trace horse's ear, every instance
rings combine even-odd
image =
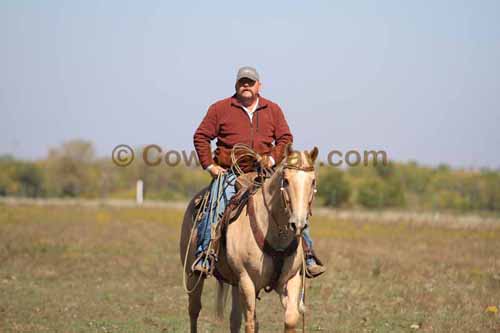
[[[309,153],[310,157],[313,162],[315,162],[316,159],[319,153],[319,149],[315,146]]]

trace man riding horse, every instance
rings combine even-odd
[[[283,113],[278,105],[260,96],[261,81],[257,72],[253,67],[243,67],[238,70],[235,87],[236,91],[233,96],[219,101],[210,106],[207,113],[194,134],[194,144],[201,166],[210,173],[214,180],[210,183],[210,194],[208,208],[197,227],[197,243],[196,258],[191,270],[206,274],[213,271],[214,260],[206,260],[211,254],[207,252],[211,239],[212,224],[217,223],[231,199],[236,193],[235,183],[237,177],[232,170],[231,149],[237,144],[244,144],[252,149],[262,157],[257,165],[243,162],[240,166],[244,173],[255,171],[256,168],[269,169],[280,163],[283,157],[287,144],[292,143],[293,138]],[[315,277],[325,272],[326,268],[315,258],[308,227],[303,232],[304,247],[308,277]],[[217,138],[216,149],[213,157],[210,142]]]

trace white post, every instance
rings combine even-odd
[[[137,204],[141,205],[143,202],[143,182],[142,180],[138,180],[137,182],[136,189],[136,200]]]

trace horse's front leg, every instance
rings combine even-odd
[[[254,333],[256,329],[255,318],[255,311],[256,299],[255,286],[249,275],[245,273],[240,277],[239,284],[240,302],[243,312],[245,320],[245,333]]]
[[[296,328],[300,318],[299,305],[301,289],[302,285],[300,271],[287,282],[285,287],[282,289],[282,293],[287,293],[281,295],[283,304],[285,308],[285,322],[284,327],[286,333],[296,332]]]

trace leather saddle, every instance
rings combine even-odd
[[[248,197],[254,193],[257,189],[254,184],[254,181],[258,176],[257,172],[250,172],[238,176],[235,182],[236,193],[226,207],[219,223],[224,227],[238,217],[248,201]],[[211,187],[207,186],[194,198],[194,205],[195,209],[193,213],[193,217],[197,216],[198,212],[205,197],[209,195]],[[204,214],[200,214],[200,220]]]

